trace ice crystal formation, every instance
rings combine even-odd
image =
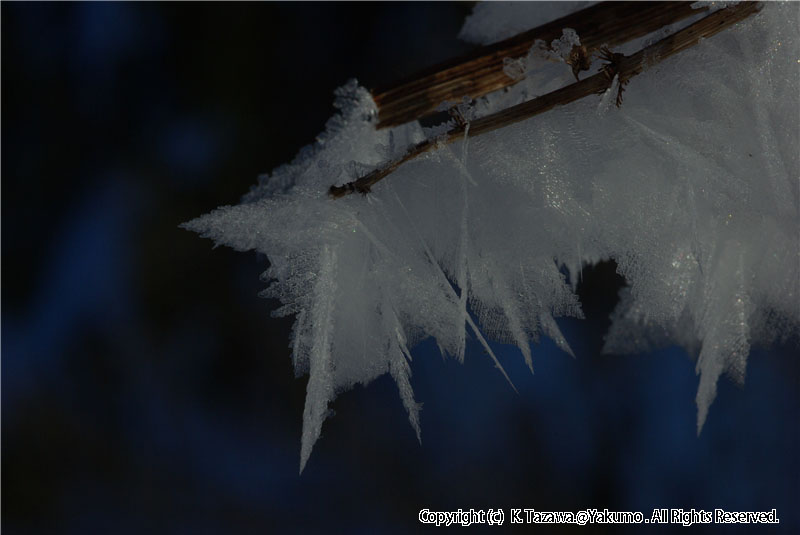
[[[304,411],[300,464],[303,469],[336,394],[388,372],[394,378],[413,427],[420,434],[419,410],[410,381],[411,349],[421,340],[432,336],[443,353],[463,360],[466,340],[474,335],[494,359],[486,338],[516,344],[529,368],[536,364],[530,345],[544,335],[570,353],[554,317],[581,316],[581,306],[565,272],[574,280],[582,265],[612,258],[628,284],[613,315],[604,350],[617,353],[642,351],[678,343],[697,358],[699,433],[723,373],[742,381],[751,345],[772,343],[795,332],[800,319],[798,295],[800,252],[799,73],[799,4],[766,4],[757,15],[643,72],[629,84],[622,107],[613,107],[611,95],[593,96],[488,134],[444,146],[402,165],[368,193],[333,200],[326,194],[330,185],[347,182],[404,153],[408,147],[438,133],[413,122],[390,129],[376,129],[376,108],[369,92],[353,81],[335,92],[337,112],[313,145],[302,149],[294,161],[271,172],[235,206],[224,206],[184,226],[239,251],[256,250],[267,255],[271,264],[264,276],[272,282],[263,293],[284,303],[273,315],[295,317],[291,349],[297,374],[310,374]],[[480,99],[471,105],[466,118],[483,116],[575,81],[569,67],[529,55],[521,69],[525,78],[510,89]],[[479,6],[464,26],[462,38],[487,43],[541,22],[541,5],[532,4],[527,18],[515,14],[525,6]],[[575,5],[548,6],[547,16],[559,16]],[[621,51],[638,50],[652,35],[622,46]]]

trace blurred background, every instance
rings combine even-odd
[[[220,249],[177,226],[220,205],[236,203],[261,174],[289,160],[321,131],[332,109],[332,91],[353,76],[368,88],[389,82],[469,49],[455,37],[471,5],[458,3],[231,3],[2,3],[2,528],[5,533],[159,533],[406,532],[420,530],[418,510],[525,507],[569,511],[590,508],[643,512],[648,519],[653,508],[777,510],[781,525],[734,532],[798,532],[800,525],[800,370],[797,344],[751,352],[744,388],[723,379],[702,436],[696,437],[696,379],[692,358],[676,348],[635,356],[599,356],[609,316],[623,282],[608,263],[586,270],[579,289],[588,319],[560,322],[577,358],[560,353],[548,339],[534,349],[535,375],[530,374],[516,348],[494,345],[520,394],[515,394],[476,343],[469,345],[465,363],[442,359],[431,342],[414,349],[412,384],[421,403],[422,445],[416,441],[393,382],[387,377],[339,396],[303,476],[298,476],[301,423],[307,377],[294,378],[288,344],[292,320],[269,318],[277,303],[257,298],[267,258]],[[590,532],[642,532],[640,527],[593,526]],[[657,525],[651,532],[672,533],[679,527]]]

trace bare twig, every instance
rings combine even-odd
[[[331,186],[329,193],[334,199],[353,192],[368,193],[373,185],[394,171],[401,165],[442,144],[447,144],[463,139],[467,126],[470,136],[476,136],[502,128],[545,112],[557,106],[565,105],[590,95],[603,92],[609,87],[614,75],[619,75],[620,89],[633,77],[649,67],[698,43],[701,39],[709,37],[745,19],[760,10],[761,6],[759,2],[744,2],[735,6],[719,10],[689,26],[628,57],[621,54],[609,54],[609,64],[597,74],[552,92],[463,125],[457,125],[441,137],[424,141],[416,145],[402,157],[354,181],[341,186]]]
[[[392,86],[373,90],[373,97],[378,107],[378,128],[399,125],[434,113],[441,103],[460,101],[465,95],[473,99],[518,82],[503,73],[504,59],[524,57],[538,39],[548,44],[560,37],[564,28],[572,28],[579,34],[582,46],[589,52],[603,45],[616,46],[645,35],[662,27],[701,13],[706,8],[692,9],[689,2],[602,2],[492,45],[481,47],[472,52],[417,74]],[[572,62],[575,75],[581,70],[588,70],[589,64]]]

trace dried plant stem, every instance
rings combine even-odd
[[[421,118],[434,112],[441,103],[459,101],[465,96],[476,98],[518,82],[503,73],[504,58],[523,58],[538,39],[548,44],[561,36],[563,28],[572,28],[579,34],[582,45],[590,51],[603,45],[616,46],[645,35],[662,27],[701,13],[704,9],[692,9],[689,2],[602,2],[492,45],[481,47],[470,53],[429,69],[390,87],[377,89],[372,93],[379,110],[378,128],[393,126]]]
[[[336,198],[355,192],[366,194],[373,185],[396,170],[399,166],[439,146],[463,139],[467,127],[470,136],[476,136],[502,128],[545,112],[557,106],[565,105],[590,95],[603,92],[610,86],[610,78],[619,75],[620,88],[633,77],[649,67],[698,43],[701,39],[710,37],[756,13],[762,6],[757,2],[745,2],[715,12],[687,27],[630,56],[615,54],[613,63],[600,73],[547,94],[465,124],[457,126],[438,138],[426,140],[416,145],[402,157],[354,181],[342,186],[331,186],[328,194]]]

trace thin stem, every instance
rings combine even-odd
[[[603,92],[609,87],[614,75],[619,75],[620,89],[633,77],[661,61],[698,43],[701,39],[709,37],[745,19],[761,9],[760,2],[744,2],[734,6],[717,11],[687,27],[628,57],[618,54],[609,55],[610,64],[600,73],[547,94],[473,121],[469,125],[469,136],[477,136],[525,120],[559,106],[565,105],[590,95]],[[354,181],[341,186],[331,186],[329,193],[334,199],[355,192],[365,194],[379,181],[393,172],[401,165],[439,146],[463,139],[466,124],[455,126],[441,137],[420,142],[402,157]]]

